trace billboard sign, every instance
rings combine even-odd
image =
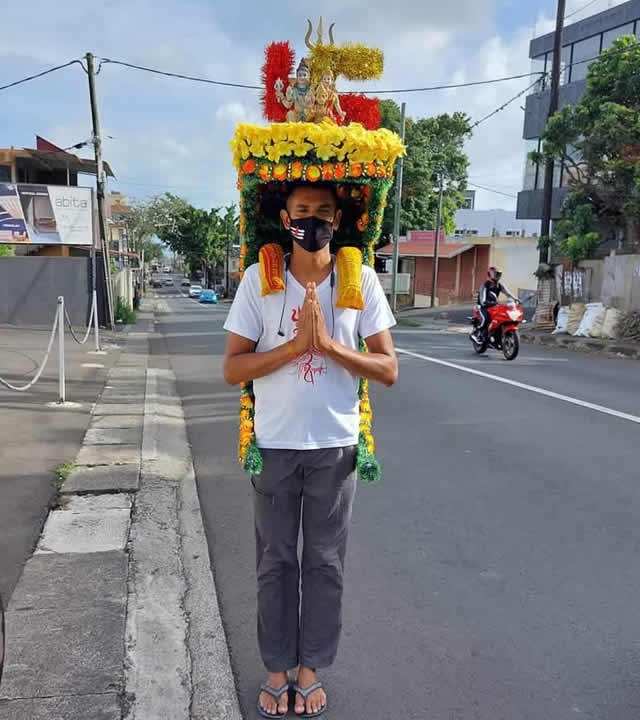
[[[0,183],[0,244],[77,245],[89,246],[93,244],[92,189],[83,187],[25,184],[14,184]]]

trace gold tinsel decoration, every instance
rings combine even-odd
[[[361,44],[345,44],[340,46],[316,44],[313,48],[311,54],[311,72],[313,77],[321,78],[324,71],[330,69],[336,78],[340,75],[350,80],[360,80],[379,79],[382,75],[384,63],[383,53],[380,49],[367,47]]]

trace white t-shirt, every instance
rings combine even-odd
[[[325,355],[310,351],[265,377],[254,380],[255,408],[255,429],[257,445],[262,448],[306,450],[311,449],[343,447],[357,444],[359,433],[359,404],[358,395],[359,379]],[[286,280],[288,290],[274,295],[262,297],[259,264],[247,268],[224,326],[226,330],[257,342],[256,352],[267,352],[294,338],[299,314],[306,292],[289,271]],[[366,338],[395,326],[395,320],[374,269],[362,266],[362,289],[365,307],[363,311],[335,308],[338,283],[337,272],[333,296],[333,316],[331,302],[332,292],[330,276],[318,286],[317,290],[324,315],[327,332],[338,342],[353,349],[359,349],[359,337]],[[281,319],[284,336],[278,335]]]

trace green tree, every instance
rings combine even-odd
[[[457,112],[416,120],[407,117],[405,128],[405,140],[407,152],[404,162],[403,187],[400,220],[401,233],[414,229],[435,229],[438,201],[439,174],[442,174],[444,187],[442,221],[446,232],[451,233],[455,228],[455,212],[463,204],[467,181],[468,159],[464,151],[464,143],[471,135],[470,118],[464,113]],[[380,103],[381,111],[381,125],[397,133],[400,128],[400,109],[394,101],[385,100]],[[382,233],[385,243],[392,233],[395,202],[395,182],[384,216]]]
[[[600,225],[625,228],[630,247],[640,248],[640,46],[632,36],[618,39],[610,50],[606,51],[589,67],[586,93],[578,104],[563,108],[550,119],[543,135],[544,144],[542,154],[532,154],[533,160],[542,161],[549,159],[563,163],[573,190],[573,211],[584,204],[589,205]],[[578,237],[573,232],[566,237]]]
[[[237,232],[237,221],[235,204],[223,209],[217,208],[206,210],[195,207],[182,198],[168,193],[163,196],[155,199],[151,216],[151,224],[154,234],[173,251],[182,255],[191,269],[200,268],[211,277],[216,267],[224,262],[228,237],[234,239]]]
[[[7,257],[12,256],[14,255],[14,251],[12,246],[10,245],[4,244],[0,244],[0,257]]]

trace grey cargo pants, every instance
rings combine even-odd
[[[263,473],[253,477],[258,595],[258,641],[263,662],[269,672],[287,671],[301,664],[311,668],[327,667],[334,661],[342,625],[342,605],[343,575],[347,538],[356,486],[356,446],[341,448],[310,450],[284,450],[262,449],[264,464]],[[301,518],[303,542],[301,574],[298,556],[298,539]]]

